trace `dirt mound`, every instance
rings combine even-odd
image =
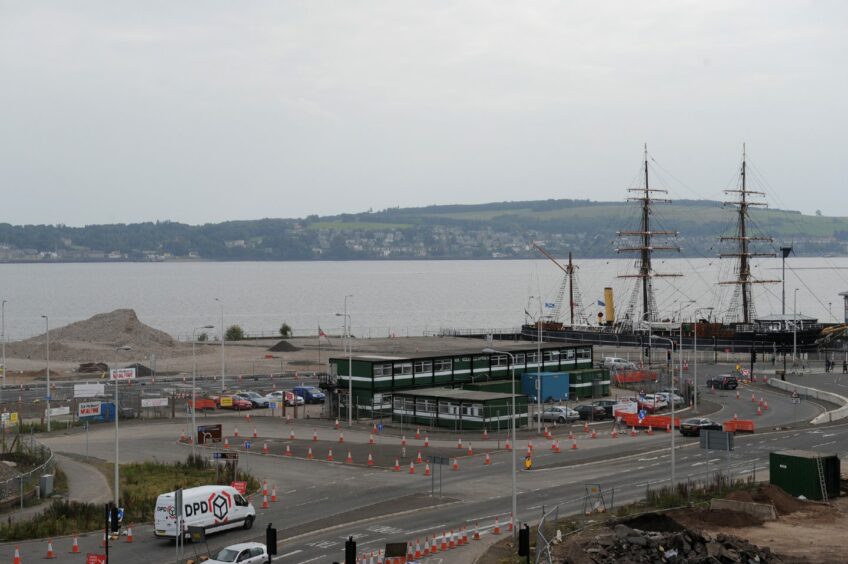
[[[133,309],[120,309],[111,312],[95,315],[88,319],[50,330],[51,341],[58,343],[64,341],[103,344],[115,346],[148,346],[152,344],[163,346],[173,346],[175,342],[171,336],[164,332],[153,328],[141,322]],[[27,341],[44,342],[44,334],[32,338]]]
[[[268,349],[268,351],[275,352],[295,352],[301,350],[300,348],[293,345],[286,340],[281,340],[276,344]]]
[[[735,527],[737,528],[762,525],[763,521],[757,517],[740,511],[720,509],[713,510],[709,509],[687,509],[677,513],[672,513],[672,517],[688,527],[696,528],[723,527]]]
[[[727,496],[727,499],[739,501],[763,503],[769,503],[774,505],[779,515],[786,515],[801,510],[807,509],[810,507],[808,502],[795,498],[780,488],[770,484],[760,484],[755,490],[749,491],[739,491],[733,492]]]
[[[681,531],[685,528],[675,520],[664,513],[649,513],[622,521],[626,525],[631,528],[644,531],[663,532],[677,532]]]

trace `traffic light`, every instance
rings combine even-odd
[[[529,525],[525,524],[519,529],[518,542],[518,556],[530,556],[530,532]]]
[[[752,364],[757,362],[757,352],[752,347],[751,354],[751,360]]]
[[[643,355],[645,358],[649,357],[650,353],[649,354],[649,349],[648,347],[644,347],[643,351]]]
[[[110,507],[109,514],[110,528],[111,532],[117,532],[120,530],[119,511],[117,507],[113,505]]]
[[[277,555],[277,530],[269,523],[266,529],[266,547],[268,555]]]
[[[346,542],[345,540],[345,564],[356,564],[356,543],[351,535]]]

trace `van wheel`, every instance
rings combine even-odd
[[[251,529],[253,524],[254,518],[252,517],[247,517],[244,522],[243,529],[247,530]]]
[[[557,423],[559,424],[563,424],[566,423],[566,419],[564,417],[560,417],[557,419]]]

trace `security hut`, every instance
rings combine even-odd
[[[791,495],[796,497],[802,495],[809,499],[816,500],[825,500],[838,496],[840,487],[840,461],[836,454],[824,454],[813,451],[801,450],[770,451],[770,461],[769,476],[771,484],[778,486]]]
[[[451,388],[427,388],[402,391],[396,391],[393,396],[392,413],[392,420],[399,423],[432,427],[440,427],[461,430],[475,430],[486,429],[490,431],[509,429],[513,398],[512,394]],[[528,420],[527,396],[515,394],[516,427],[525,426]]]

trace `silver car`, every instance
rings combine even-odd
[[[555,422],[559,424],[563,424],[567,422],[579,420],[579,413],[570,408],[562,406],[553,406],[545,409],[540,415],[542,421],[551,422]]]
[[[265,545],[257,542],[249,542],[232,545],[223,549],[212,559],[205,561],[209,564],[222,564],[229,563],[252,564],[265,564],[271,562]]]

